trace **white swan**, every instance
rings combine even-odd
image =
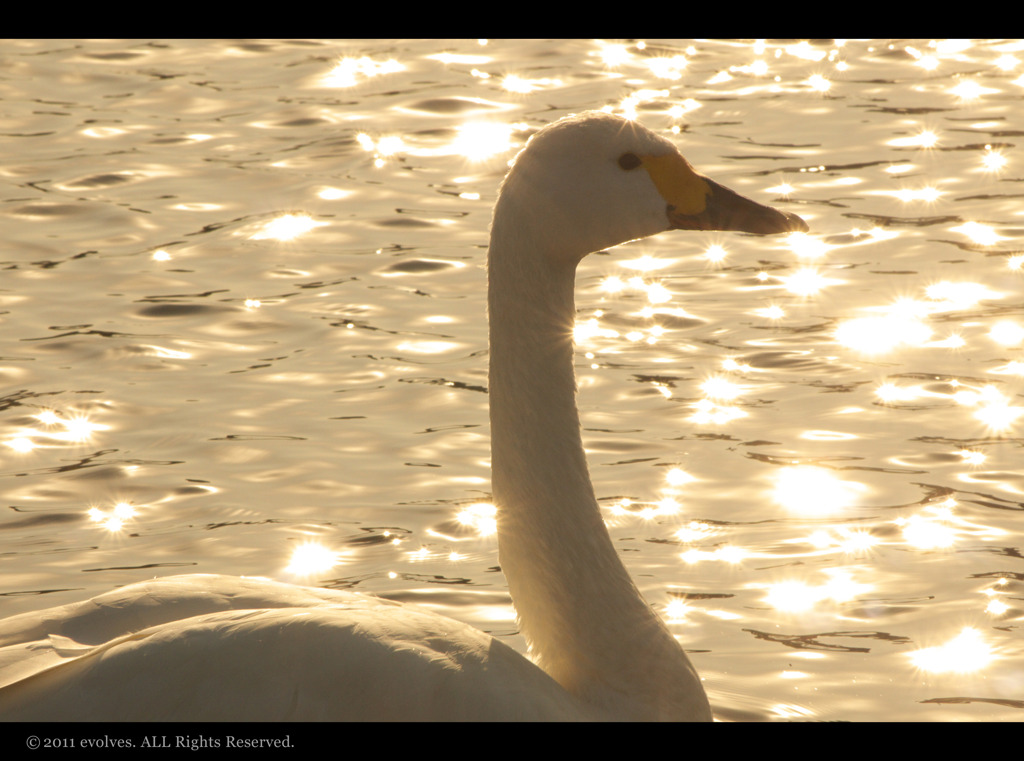
[[[712,714],[699,678],[677,641],[638,593],[611,542],[593,492],[582,447],[573,368],[574,272],[585,254],[672,228],[731,230],[770,233],[808,229],[801,218],[757,204],[697,174],[671,143],[634,122],[600,112],[560,120],[536,133],[508,172],[495,207],[489,253],[490,379],[493,497],[497,506],[500,561],[536,665],[482,631],[422,609],[352,593],[293,586],[261,579],[200,575],[172,577],[133,584],[80,603],[17,616],[0,622],[0,720],[299,720],[638,719],[709,720]]]

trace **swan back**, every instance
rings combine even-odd
[[[580,720],[593,715],[541,670],[507,646],[475,628],[414,606],[344,591],[299,587],[263,579],[191,574],[136,583],[83,602],[9,618],[0,625],[0,721],[185,721]]]

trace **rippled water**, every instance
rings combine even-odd
[[[1024,498],[1024,268],[1023,47],[1019,42],[833,42],[355,41],[204,42],[6,41],[0,61],[4,249],[0,255],[0,616],[71,602],[142,578],[186,572],[262,575],[416,601],[486,629],[522,651],[492,538],[458,520],[489,493],[483,266],[491,205],[507,161],[535,129],[573,111],[609,107],[676,139],[696,167],[740,192],[804,216],[812,230],[806,239],[672,232],[587,259],[578,278],[580,403],[595,484],[618,547],[642,589],[689,648],[720,719],[1018,720],[1024,717],[1022,622]],[[303,576],[288,569],[296,548],[309,541],[337,554],[337,565]]]

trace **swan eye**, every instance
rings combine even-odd
[[[621,168],[628,171],[636,168],[640,166],[642,161],[635,153],[627,152],[618,158],[618,163]]]

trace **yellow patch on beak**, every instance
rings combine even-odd
[[[708,197],[713,193],[709,186],[685,159],[681,154],[674,153],[657,156],[641,156],[642,163],[660,193],[674,214],[689,215],[699,214],[705,211]]]

